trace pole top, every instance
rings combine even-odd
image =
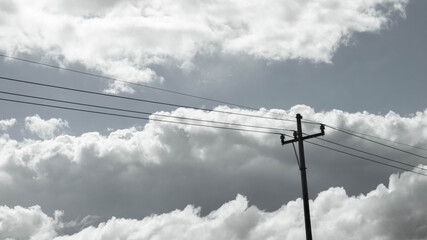
[[[297,119],[302,119],[301,113],[300,115],[299,112],[296,116]]]

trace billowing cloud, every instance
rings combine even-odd
[[[5,206],[0,206],[0,238],[12,240],[17,239],[35,239],[46,240],[53,239],[56,235],[54,224],[54,220],[42,212],[40,206],[35,206],[28,208],[24,208],[19,206],[12,208]]]
[[[164,80],[153,70],[152,65],[172,63],[186,69],[194,68],[193,59],[197,54],[210,54],[214,52],[221,52],[227,54],[244,54],[268,60],[307,59],[316,62],[330,62],[333,55],[340,44],[346,43],[354,32],[375,32],[386,26],[392,15],[397,13],[403,15],[407,0],[356,0],[352,1],[318,0],[301,1],[297,0],[239,1],[220,0],[206,2],[158,0],[143,1],[139,0],[87,1],[44,0],[40,1],[8,0],[1,2],[0,33],[0,50],[11,55],[26,54],[39,55],[62,64],[78,63],[110,76],[134,82],[147,82]],[[129,86],[116,82],[109,87],[109,92],[133,92]]]
[[[53,118],[46,120],[42,119],[39,115],[35,115],[30,117],[26,117],[25,120],[25,128],[30,132],[36,135],[41,138],[46,139],[54,137],[60,131],[65,128],[69,127],[67,121],[60,118]]]
[[[43,212],[40,206],[36,205],[26,208],[20,206],[16,206],[13,208],[6,206],[0,206],[0,238],[8,240],[29,239],[46,240],[50,240],[67,230],[71,229],[75,231],[79,230],[93,222],[95,217],[91,216],[87,216],[79,221],[74,220],[67,222],[62,221],[63,211],[57,210],[54,213],[52,218]]]
[[[117,130],[106,135],[96,132],[90,132],[77,136],[62,134],[49,138],[16,140],[5,134],[0,137],[0,192],[2,203],[8,206],[20,205],[25,207],[39,205],[49,214],[60,208],[65,212],[64,221],[81,218],[87,215],[99,216],[97,222],[106,221],[113,216],[140,219],[153,213],[162,213],[184,208],[188,204],[202,207],[201,214],[205,215],[239,194],[247,196],[252,204],[271,212],[288,201],[300,197],[300,178],[292,146],[281,146],[279,136],[247,132],[242,132],[150,121],[144,126]],[[257,111],[218,107],[217,110],[281,118],[293,120],[296,113],[301,113],[305,120],[317,121],[425,148],[427,141],[427,111],[404,117],[391,112],[384,116],[367,113],[349,113],[337,110],[318,113],[308,106],[298,105],[288,110],[264,109]],[[306,149],[310,192],[312,197],[333,185],[344,187],[349,195],[366,193],[382,182],[386,182],[391,173],[396,173],[395,169],[354,158],[307,144]],[[295,122],[278,121],[181,108],[171,112],[161,112],[165,115],[181,116],[234,123],[289,129],[295,129]],[[414,165],[426,162],[421,159],[328,129],[324,138],[330,140]],[[319,132],[319,125],[304,124],[303,128],[306,133]],[[411,152],[426,155],[421,149],[410,149]],[[327,144],[319,139],[313,139],[316,143]],[[150,118],[161,118],[154,115]],[[389,163],[383,159],[375,159]]]
[[[261,210],[255,206],[250,206],[246,197],[239,195],[235,199],[224,204],[218,209],[205,216],[201,216],[199,208],[189,205],[182,210],[176,210],[168,213],[146,217],[140,220],[114,217],[96,226],[91,226],[71,235],[56,236],[54,229],[58,227],[58,221],[51,218],[41,212],[38,206],[25,209],[19,206],[12,209],[5,207],[0,207],[0,218],[2,222],[2,237],[12,237],[24,239],[34,238],[39,239],[73,240],[94,239],[112,240],[117,239],[245,239],[249,240],[272,239],[288,239],[296,240],[305,238],[301,199],[287,203],[275,211],[269,212]],[[427,198],[427,178],[409,173],[404,173],[400,175],[394,174],[390,177],[388,186],[380,185],[374,190],[365,195],[349,196],[342,187],[334,187],[322,192],[311,202],[313,234],[316,239],[324,240],[345,239],[385,239],[389,240],[410,239],[425,239],[427,235],[427,209],[425,205]]]
[[[12,118],[13,119],[1,120],[0,121],[0,131],[4,131],[11,127],[16,123],[16,119]]]

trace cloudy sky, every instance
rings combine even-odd
[[[427,166],[427,45],[427,2],[422,0],[362,0],[344,1],[330,0],[232,1],[108,0],[75,1],[55,0],[0,0],[0,188],[0,239],[305,239],[300,177],[292,145],[281,146],[278,133],[292,134],[296,128],[295,115],[300,112],[304,119],[355,132],[364,139],[327,127],[326,136],[311,142],[363,157],[359,158],[305,143],[313,234],[314,239],[427,239],[427,177],[413,172],[427,174],[422,168]],[[7,100],[22,101],[139,117],[140,119],[90,113],[12,102]],[[116,109],[100,109],[25,97],[21,95],[26,95],[103,106]],[[13,81],[8,78],[102,93],[98,95]],[[141,87],[145,85],[222,101],[228,104]],[[18,58],[106,77],[101,78],[26,62]],[[319,132],[319,125],[303,123],[303,132],[309,134]],[[187,125],[159,121],[189,121],[182,118],[200,119]],[[241,131],[195,126],[197,124],[249,130]],[[129,98],[168,103],[163,105],[133,100]],[[147,115],[116,110],[118,109],[152,113]],[[399,167],[395,168],[376,163],[371,160]],[[354,148],[365,152],[355,151],[341,146]]]

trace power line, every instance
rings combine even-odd
[[[108,77],[99,74],[95,74],[69,68],[57,66],[49,64],[26,59],[6,55],[0,53],[0,57],[8,58],[25,62],[72,72],[94,77],[121,82],[124,83],[148,88],[171,93],[184,96],[201,99],[213,102],[225,104],[249,109],[254,110],[259,110],[252,107],[214,99],[185,93],[163,88],[155,87],[144,84],[121,80],[116,78]],[[206,111],[210,111],[245,116],[287,121],[293,121],[291,120],[274,118],[245,114],[202,108],[168,103],[127,97],[109,94],[95,92],[78,89],[69,88],[52,85],[38,83],[15,79],[10,78],[0,77],[5,80],[16,81],[23,83],[35,84],[41,86],[58,88],[66,90],[75,91],[112,97],[116,97],[130,100],[147,102],[149,103],[165,105],[177,107],[182,107],[196,109]],[[427,157],[420,155],[382,143],[360,136],[361,135],[367,136],[378,139],[418,149],[427,151],[426,149],[415,146],[386,139],[342,128],[335,127],[325,124],[325,126],[338,131],[363,139],[383,146],[422,158],[427,159]],[[207,122],[225,124],[246,127],[255,127],[255,126],[209,121],[204,121]],[[381,156],[365,152],[360,150],[355,150],[360,152],[385,159]],[[313,124],[321,124],[314,121],[307,120],[302,123]],[[152,113],[146,113],[129,110],[125,111],[137,113],[148,114],[154,115]],[[187,120],[200,121],[200,119],[182,118],[182,119]],[[264,127],[256,127],[261,128],[278,130],[279,129]],[[101,108],[108,109],[108,107],[96,106]],[[122,110],[109,108],[111,110],[124,111]],[[82,105],[82,103],[69,103],[74,104]],[[391,162],[396,160],[387,159]],[[173,117],[171,116],[162,116],[165,117]],[[51,98],[50,101],[54,101]],[[174,118],[180,118],[179,116]],[[416,166],[408,165],[414,167]]]
[[[408,151],[395,147],[370,139],[353,133],[339,128],[333,127],[329,125],[324,125],[326,126],[337,131],[339,131],[347,134],[353,136],[357,137],[370,142],[375,143],[379,145],[393,149],[399,151],[415,156],[425,159],[427,159],[427,157],[414,153]]]
[[[199,119],[183,117],[167,115],[163,114],[154,113],[150,112],[138,111],[127,109],[117,108],[97,105],[78,102],[55,99],[30,95],[15,93],[10,92],[0,91],[0,93],[10,95],[29,98],[56,102],[76,105],[88,107],[91,107],[104,109],[124,112],[133,113],[163,117],[176,119],[196,121],[200,122],[209,123],[229,125],[240,127],[249,127],[251,128],[262,129],[280,131],[293,131],[290,130],[278,128],[259,126],[250,125],[233,123],[217,121]]]
[[[201,127],[213,128],[218,129],[239,131],[246,132],[258,133],[280,135],[285,135],[291,137],[290,135],[284,134],[277,132],[262,131],[245,129],[220,126],[215,126],[184,122],[179,122],[161,119],[150,118],[146,117],[141,117],[119,114],[104,112],[82,109],[73,108],[53,105],[22,101],[20,100],[8,99],[4,98],[0,98],[0,101],[5,101],[24,104],[46,107],[66,110],[83,112],[97,114],[135,119],[144,120],[149,120],[168,123],[175,124],[187,125]],[[307,140],[305,141],[309,143],[326,149],[338,152],[361,159],[383,165],[406,171],[425,176],[427,175],[422,173],[385,163],[381,162],[375,160],[360,156],[336,149],[319,144],[311,142]]]
[[[83,71],[78,70],[49,64],[35,61],[22,58],[14,57],[3,54],[0,53],[0,57],[8,58],[20,61],[38,65],[67,71],[85,75],[119,82],[141,87],[148,88],[156,90],[184,96],[194,98],[205,100],[218,103],[225,104],[247,109],[254,110],[258,109],[251,107],[220,100],[200,96],[196,95],[177,91],[148,85],[144,84],[138,83],[122,80],[116,78],[104,76],[103,75],[90,73]]]
[[[369,155],[383,159],[389,161],[404,165],[406,166],[415,168],[420,169],[426,171],[427,169],[413,165],[409,164],[396,160],[386,157],[385,157],[372,153],[362,150],[342,144],[327,140],[323,138],[319,138],[319,140],[327,142],[341,147],[356,151]]]
[[[120,82],[132,85],[143,87],[175,94],[189,97],[196,98],[218,103],[244,108],[252,110],[260,110],[253,107],[243,105],[224,101],[190,94],[168,89],[158,87],[154,87],[149,85],[143,84],[122,80],[115,78],[104,76],[99,74],[95,74],[79,70],[58,66],[40,62],[22,58],[16,57],[11,56],[0,53],[0,57],[8,58],[20,61],[52,68],[68,71],[94,77],[106,79]],[[386,139],[371,135],[354,131],[347,129],[341,128],[337,128],[336,130],[340,129],[343,130],[361,135],[367,136],[381,140],[409,147],[415,148],[420,150],[427,151],[427,149],[399,142]],[[306,120],[301,123],[312,124],[322,124],[314,121]],[[328,125],[327,126],[332,128],[332,126]]]
[[[427,174],[416,172],[412,170],[401,167],[396,166],[382,162],[378,161],[368,158],[354,154],[343,151],[333,148],[323,145],[319,144],[309,141],[306,140],[306,142],[316,146],[331,150],[337,152],[345,154],[351,156],[367,161],[376,163],[382,165],[405,171],[411,172],[417,174],[425,176],[427,176]]]
[[[277,132],[264,131],[244,129],[238,128],[234,128],[222,126],[217,126],[198,124],[195,123],[181,122],[159,119],[144,117],[140,117],[121,114],[112,113],[96,111],[83,109],[73,108],[46,104],[30,102],[18,100],[4,98],[0,98],[0,101],[5,101],[24,104],[40,106],[61,109],[66,110],[83,112],[90,113],[105,115],[120,117],[137,119],[144,120],[149,120],[161,122],[194,126],[203,127],[214,128],[218,129],[231,130],[256,133],[270,134],[281,135],[281,133]]]
[[[118,79],[101,75],[78,70],[49,64],[27,59],[16,57],[11,56],[0,53],[0,57],[8,58],[29,63],[58,69],[72,72],[90,76],[110,80],[116,81],[132,85],[143,87],[175,94],[193,98],[195,98],[209,101],[219,103],[247,109],[252,110],[258,111],[262,110],[257,108],[245,105],[230,102],[211,98],[204,97],[192,94],[181,92],[174,90],[164,88],[149,86],[151,85],[137,83]],[[301,121],[303,123],[309,123],[311,122]]]
[[[136,101],[149,103],[169,106],[176,107],[180,107],[199,110],[211,112],[215,112],[227,114],[243,116],[250,117],[265,119],[284,121],[295,122],[294,120],[279,118],[260,116],[249,114],[239,113],[212,109],[196,107],[171,103],[150,100],[146,99],[136,98],[110,94],[91,91],[80,89],[60,86],[56,85],[40,83],[36,82],[28,81],[20,79],[6,77],[0,76],[0,79],[27,84],[35,85],[40,86],[58,89],[77,92],[96,95],[102,96],[122,99]]]
[[[416,146],[411,145],[404,143],[399,142],[387,139],[375,136],[369,134],[363,133],[348,129],[342,128],[335,127],[338,128],[334,130],[340,131],[341,130],[353,133],[360,135],[366,136],[372,138],[378,139],[384,141],[393,143],[408,147],[409,147],[421,150],[427,151],[427,149]],[[333,128],[330,126],[329,126],[329,127]]]
[[[426,151],[427,151],[427,149],[416,146],[411,145],[395,141],[379,137],[364,133],[359,132],[352,130],[344,128],[335,127],[330,125],[315,121],[305,119],[307,120],[303,123],[310,124],[322,124],[328,127],[337,131],[341,131],[347,133],[352,133],[360,135],[366,136],[384,141],[389,142],[396,144],[421,150]],[[359,137],[361,136],[356,136]],[[427,157],[422,157],[425,158]]]

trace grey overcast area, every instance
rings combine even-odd
[[[280,135],[291,141],[297,128],[296,115],[302,114],[302,136],[319,133],[321,124],[326,126],[325,135],[304,141],[311,224],[313,240],[349,239],[416,240],[427,238],[427,0],[267,0],[263,1],[227,0],[204,1],[142,0],[0,0],[0,239],[14,240],[139,239],[250,240],[279,239],[298,240],[306,239],[300,171],[297,159],[298,144],[281,144]]]

